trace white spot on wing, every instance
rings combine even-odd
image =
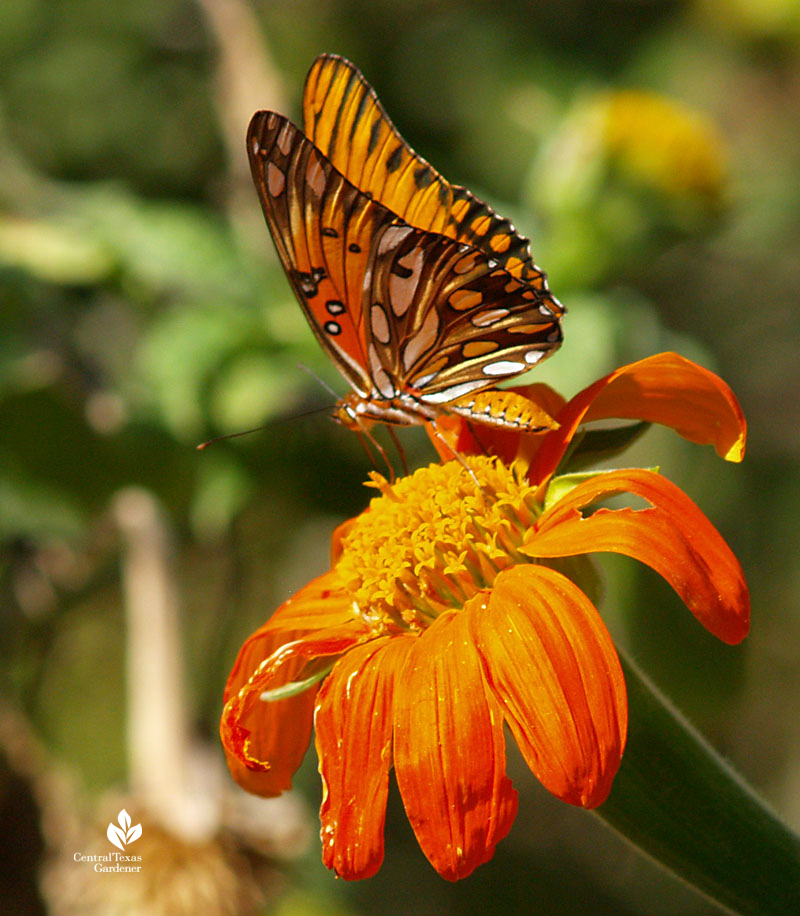
[[[528,350],[524,355],[524,359],[526,363],[530,365],[534,365],[540,361],[544,355],[544,351],[540,350]]]
[[[370,321],[373,337],[383,344],[388,344],[391,338],[390,329],[385,311],[379,304],[375,304],[371,307],[370,316]]]
[[[383,255],[391,249],[399,246],[402,242],[413,230],[410,226],[402,226],[390,225],[384,232],[379,243],[377,251],[378,255]]]
[[[471,318],[471,323],[476,327],[482,328],[491,326],[510,314],[510,310],[505,308],[499,308],[482,311]]]
[[[295,131],[292,125],[287,122],[281,130],[277,137],[276,141],[279,148],[284,155],[288,156],[292,148],[292,142]]]
[[[267,185],[269,193],[272,197],[277,197],[282,194],[285,186],[285,175],[274,162],[269,162],[267,166]]]
[[[370,345],[368,352],[368,356],[370,365],[370,373],[376,387],[380,394],[387,399],[393,399],[396,395],[395,389],[388,374],[381,363],[379,355],[374,345]]]
[[[438,375],[440,370],[438,370],[425,375],[414,379],[414,387],[420,389],[425,387]]]
[[[309,187],[315,196],[320,199],[324,191],[326,183],[326,176],[321,161],[316,155],[312,154],[309,158],[306,173],[306,180]]]
[[[485,365],[482,370],[484,375],[495,377],[515,374],[523,371],[527,368],[524,362],[508,360],[501,360]]]
[[[424,394],[421,399],[428,403],[437,404],[447,403],[463,396],[478,388],[486,387],[486,382],[482,380],[473,380],[473,381],[461,383],[431,394]]]
[[[424,251],[416,246],[395,264],[399,267],[411,271],[410,276],[402,277],[391,271],[389,278],[389,296],[392,310],[398,317],[402,317],[413,302],[414,297],[421,275],[421,268],[424,262]]]
[[[408,372],[420,356],[432,348],[436,341],[439,329],[439,315],[435,309],[430,309],[421,327],[408,341],[403,350],[403,365]]]

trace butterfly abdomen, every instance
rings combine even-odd
[[[538,405],[523,396],[511,391],[490,390],[467,395],[449,404],[448,411],[463,416],[470,421],[502,428],[529,432],[557,428],[558,424]]]

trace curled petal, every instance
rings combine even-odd
[[[653,472],[641,469],[628,469],[599,474],[576,487],[543,514],[526,539],[523,552],[535,557],[555,557],[606,551],[625,554],[644,562],[666,579],[701,623],[712,633],[730,645],[740,642],[749,630],[750,608],[749,595],[740,564],[719,533],[691,499],[670,481]],[[645,499],[652,507],[641,509],[600,509],[585,518],[581,510],[601,499],[619,492],[635,493]]]
[[[263,632],[278,633],[299,633],[316,631],[326,628],[342,625],[352,618],[352,599],[344,588],[336,572],[332,570],[314,579],[281,604],[268,620],[250,639]],[[236,665],[228,682],[229,686],[238,674]],[[237,666],[244,656],[240,653]]]
[[[440,874],[448,880],[460,879],[491,858],[497,843],[506,835],[517,812],[517,795],[505,773],[505,752],[501,713],[484,680],[480,659],[474,645],[463,612],[446,612],[415,640],[396,686],[394,709],[396,777],[408,816],[424,854]]]
[[[746,421],[737,400],[728,385],[713,373],[675,353],[665,352],[622,367],[577,394],[557,416],[561,428],[547,433],[528,474],[533,482],[542,482],[554,472],[579,426],[592,420],[611,418],[643,420],[669,426],[685,438],[699,444],[712,444],[719,455],[730,461],[741,461],[745,449]]]
[[[294,681],[311,658],[338,653],[365,638],[366,628],[353,617],[349,599],[332,587],[332,577],[328,574],[315,580],[282,605],[268,622],[249,637],[240,651],[226,685],[223,699],[225,704],[220,727],[223,746],[232,776],[248,791],[267,796],[277,795],[291,786],[291,777],[302,759],[310,739],[315,687],[295,696],[268,703],[259,699],[263,691]]]
[[[350,651],[338,661],[319,692],[315,712],[315,736],[323,787],[323,798],[320,812],[324,864],[341,877],[349,880],[371,877],[382,864],[384,852],[383,830],[392,754],[392,703],[395,678],[415,640],[411,637],[380,638]]]
[[[627,702],[623,674],[611,639],[595,607],[575,584],[550,568],[523,564],[498,574],[486,608],[469,602],[464,609],[486,669],[486,675],[528,765],[546,788],[563,801],[589,808],[600,805],[607,797],[622,756],[627,731]]]

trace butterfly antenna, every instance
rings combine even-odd
[[[330,385],[313,370],[308,366],[302,363],[298,363],[298,368],[304,371],[308,374],[327,392],[337,401],[339,400],[339,396]]]
[[[239,437],[263,430],[267,428],[267,424],[262,426],[246,430],[224,435],[218,436],[197,445],[196,449],[200,451],[204,450],[208,447],[218,442],[225,440]]]
[[[277,422],[289,420],[294,420],[313,415],[329,410],[329,406],[322,406],[306,411],[283,417],[279,417],[261,426],[250,429],[229,434],[222,435],[203,442],[197,445],[196,449],[201,451],[214,444],[220,441],[244,436],[256,432],[262,431],[271,427]]]

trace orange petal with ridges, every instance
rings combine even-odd
[[[323,786],[323,798],[320,811],[323,860],[326,866],[345,879],[369,878],[379,869],[384,857],[384,822],[392,753],[392,706],[395,678],[415,640],[412,636],[379,639],[348,651],[337,663],[319,691],[315,714],[315,737]]]
[[[309,742],[316,687],[301,694],[272,702],[260,701],[262,691],[287,684],[298,678],[309,659],[320,655],[335,654],[366,638],[366,628],[353,617],[350,600],[331,587],[332,577],[328,574],[309,584],[281,606],[267,623],[252,634],[241,648],[225,688],[223,713],[220,731],[229,767],[234,778],[248,791],[267,796],[277,795],[291,786],[291,777],[301,761]]]
[[[506,720],[531,770],[549,791],[568,803],[593,808],[605,801],[621,760],[627,732],[627,701],[623,674],[611,638],[595,607],[577,586],[561,574],[543,566],[523,564],[498,574],[485,608],[472,601],[464,606],[491,688],[499,700]]]
[[[629,469],[602,473],[577,486],[543,514],[527,537],[521,551],[535,557],[555,557],[606,551],[625,554],[647,564],[666,579],[701,623],[711,632],[730,645],[740,642],[748,633],[750,616],[749,594],[740,564],[724,540],[708,519],[685,493],[661,475],[642,469]],[[635,493],[650,503],[652,507],[641,509],[599,509],[585,519],[581,510],[603,498],[621,492]]]
[[[480,660],[462,612],[446,612],[415,640],[396,686],[394,709],[395,735],[394,754],[397,781],[407,813],[422,850],[436,870],[449,881],[463,878],[492,857],[496,844],[508,833],[517,811],[517,795],[505,773],[505,751],[500,708],[487,689]]]
[[[741,461],[744,454],[746,435],[746,422],[738,401],[727,384],[713,373],[675,353],[665,352],[622,367],[577,394],[557,416],[561,428],[546,435],[531,467],[529,478],[535,482],[542,482],[553,473],[579,426],[592,420],[611,418],[643,420],[671,427],[683,437],[698,444],[712,444],[719,455],[730,461]]]

